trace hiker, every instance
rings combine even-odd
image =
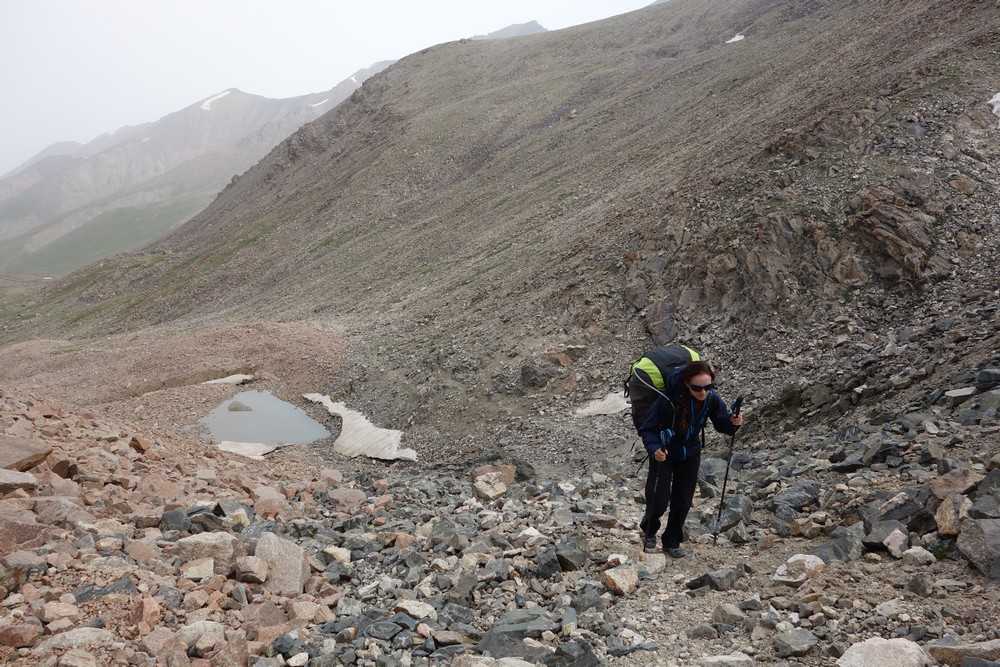
[[[731,435],[743,424],[743,415],[731,415],[725,403],[714,389],[715,372],[694,350],[681,346],[670,346],[674,355],[687,353],[690,360],[682,366],[661,370],[661,365],[646,363],[656,359],[656,351],[633,365],[629,381],[630,394],[633,398],[633,421],[649,455],[649,466],[645,490],[646,509],[641,524],[644,551],[652,553],[657,550],[656,537],[661,525],[661,517],[669,509],[666,528],[662,536],[662,550],[673,558],[681,558],[687,555],[681,547],[684,523],[693,501],[704,438],[704,429],[709,419],[716,431]],[[649,403],[636,396],[635,385],[640,385],[656,398]]]

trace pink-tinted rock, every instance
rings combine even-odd
[[[367,494],[358,489],[348,488],[338,488],[329,492],[328,499],[335,510],[343,512],[351,512],[367,501]]]
[[[149,634],[159,623],[162,615],[162,610],[158,601],[148,596],[144,596],[136,601],[132,609],[132,620],[133,624],[137,625],[141,635]]]
[[[44,461],[52,450],[51,446],[32,439],[0,435],[0,468],[18,471],[26,471]]]
[[[44,545],[49,537],[49,531],[34,521],[34,515],[30,512],[22,512],[17,518],[13,518],[8,514],[0,514],[0,557],[18,549],[30,549]]]
[[[17,623],[10,625],[0,625],[0,645],[15,648],[31,647],[42,633],[42,626],[31,623]]]
[[[23,490],[29,492],[35,491],[38,486],[38,480],[33,474],[0,468],[0,495],[4,495],[19,490]]]
[[[302,593],[304,584],[309,574],[309,569],[304,550],[294,543],[279,537],[271,533],[264,533],[258,541],[254,555],[268,563],[268,579],[265,585],[268,590],[281,595],[293,596]]]

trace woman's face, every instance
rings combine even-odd
[[[713,389],[712,378],[708,373],[703,373],[694,376],[689,380],[687,386],[690,393],[695,399],[700,401],[705,399],[709,390]]]

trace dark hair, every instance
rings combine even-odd
[[[693,378],[699,375],[705,374],[709,375],[714,383],[715,377],[715,373],[712,367],[707,362],[701,361],[694,361],[687,364],[684,368],[681,374],[681,400],[678,401],[677,410],[676,430],[680,433],[686,433],[691,417],[690,411],[691,401],[688,395],[687,386]],[[706,393],[706,401],[709,397]]]

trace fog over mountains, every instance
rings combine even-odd
[[[61,142],[48,147],[0,179],[0,270],[25,273],[64,273],[100,258],[144,245],[172,229],[203,208],[229,180],[249,167],[297,128],[339,104],[359,88],[363,81],[389,64],[385,61],[355,73],[327,91],[283,99],[271,99],[230,88],[150,123],[124,127],[86,143]]]
[[[0,178],[0,271],[41,275],[63,274],[104,257],[139,248],[175,228],[206,206],[229,180],[246,170],[296,129],[337,106],[359,88],[366,79],[392,63],[385,60],[358,71],[329,90],[290,98],[273,99],[234,89],[224,90],[153,122],[120,128],[86,143],[57,141]],[[502,39],[545,32],[542,26],[533,20],[472,38],[479,40]]]

